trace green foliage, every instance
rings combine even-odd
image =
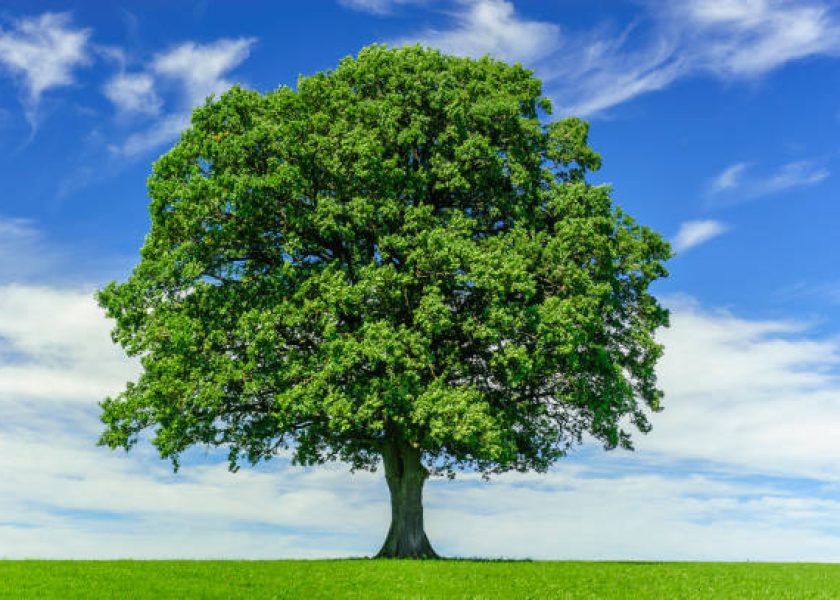
[[[127,282],[109,284],[97,297],[115,323],[114,339],[145,368],[138,381],[102,404],[103,445],[129,448],[147,428],[162,456],[173,459],[194,443],[230,448],[231,467],[268,458],[287,447],[302,465],[340,459],[359,469],[374,467],[386,438],[423,449],[426,464],[438,474],[469,466],[486,473],[545,468],[589,434],[608,447],[632,447],[628,424],[647,432],[649,411],[660,408],[654,368],[661,351],[652,334],[667,322],[667,313],[647,291],[671,253],[666,241],[613,206],[609,187],[588,185],[585,173],[599,167],[601,158],[587,145],[588,125],[574,118],[544,123],[551,106],[530,70],[491,59],[471,60],[417,47],[394,49],[373,45],[331,71],[300,78],[296,89],[282,87],[265,95],[236,87],[196,109],[179,142],[155,163],[148,184],[152,225],[136,267]]]
[[[202,598],[295,599],[434,599],[657,600],[668,599],[695,600],[716,600],[835,599],[840,585],[840,567],[830,564],[575,562],[341,560],[311,561],[0,561],[0,598],[54,598],[64,600],[79,598],[162,599]]]

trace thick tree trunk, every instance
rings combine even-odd
[[[376,557],[380,558],[437,558],[437,554],[433,550],[424,531],[423,519],[422,490],[424,483],[428,476],[428,471],[421,463],[421,451],[410,446],[393,443],[387,444],[383,451],[383,459],[387,484],[390,492],[392,521],[385,542]]]

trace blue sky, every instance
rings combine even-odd
[[[373,552],[387,529],[386,489],[379,473],[350,475],[341,465],[315,470],[290,468],[284,458],[232,476],[216,454],[196,449],[177,476],[145,446],[127,455],[96,448],[97,401],[136,375],[137,367],[109,343],[108,324],[90,298],[94,289],[129,272],[148,226],[145,180],[153,160],[172,145],[195,103],[236,83],[265,92],[331,66],[369,43],[421,43],[466,56],[492,55],[534,68],[559,116],[577,114],[591,121],[591,142],[605,160],[593,181],[613,184],[616,203],[672,240],[679,254],[670,264],[671,277],[655,288],[673,312],[673,326],[661,335],[667,351],[660,368],[666,411],[653,417],[654,432],[637,440],[637,453],[604,452],[589,443],[546,475],[507,475],[486,484],[468,475],[454,482],[432,482],[426,490],[427,529],[443,554],[556,558],[840,560],[840,277],[835,229],[840,213],[835,186],[840,159],[840,6],[828,0],[542,1],[512,0],[321,0],[314,2],[144,2],[128,3],[5,2],[0,10],[0,556],[87,557],[207,557],[340,556]]]

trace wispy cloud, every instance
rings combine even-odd
[[[682,252],[701,244],[726,232],[729,228],[719,221],[711,220],[700,220],[698,221],[689,221],[682,224],[672,242],[675,252]]]
[[[633,26],[620,35],[605,30],[590,40],[580,39],[568,47],[572,53],[565,69],[559,71],[554,88],[565,112],[585,115],[597,113],[644,93],[664,88],[681,78],[701,74],[729,80],[758,77],[792,61],[811,56],[840,54],[840,19],[825,2],[793,2],[785,0],[750,0],[746,2],[734,2],[730,0],[688,0],[684,2],[650,2],[648,20]],[[593,55],[597,57],[597,62],[579,60]],[[582,42],[583,49],[576,51],[574,46]],[[577,69],[576,64],[586,65],[586,69]]]
[[[188,126],[192,107],[202,103],[209,94],[220,94],[234,84],[227,77],[229,73],[247,59],[256,40],[252,38],[223,39],[207,44],[187,42],[154,56],[147,69],[139,73],[119,74],[106,85],[106,93],[118,109],[123,110],[151,105],[156,107],[155,114],[160,113],[158,87],[162,85],[174,85],[177,89],[178,97],[173,108],[167,113],[160,116],[152,126],[132,134],[121,144],[112,147],[113,152],[126,156],[135,156],[158,147],[177,137],[178,133]]]
[[[799,281],[793,284],[778,289],[773,295],[778,301],[801,304],[803,300],[812,301],[817,301],[824,304],[836,305],[840,305],[840,279],[833,278],[826,281]]]
[[[666,24],[672,24],[684,32],[696,27],[688,49],[695,55],[698,67],[719,75],[748,76],[762,74],[788,62],[808,56],[840,53],[840,21],[831,4],[820,1],[782,0],[691,0],[678,3],[669,2],[660,4],[660,13]]]
[[[636,24],[618,33],[610,28],[600,28],[592,32],[570,36],[563,48],[564,59],[538,67],[538,73],[542,74],[555,101],[558,113],[585,116],[597,114],[642,94],[663,89],[685,74],[687,67],[686,58],[675,53],[673,43],[667,38],[656,39],[639,47],[636,39],[639,28]]]
[[[23,102],[27,118],[33,127],[37,125],[37,113],[42,95],[50,89],[71,85],[74,81],[73,73],[76,68],[89,63],[88,39],[91,30],[74,28],[68,13],[48,13],[35,17],[27,17],[14,21],[12,28],[0,31],[0,65],[20,80],[25,92]]]
[[[30,220],[17,218],[0,218],[0,240],[7,240],[11,239],[24,240],[28,240],[37,237],[37,231]]]
[[[523,19],[516,12],[513,4],[504,0],[479,0],[467,4],[454,14],[453,28],[444,30],[429,29],[394,41],[394,44],[421,43],[449,53],[474,57],[479,57],[489,53],[505,60],[530,64],[555,52],[560,46],[559,26],[552,23]]]
[[[759,196],[772,194],[798,187],[814,185],[823,181],[830,175],[829,170],[810,161],[797,161],[783,165],[781,169],[764,181],[755,186],[754,194]]]
[[[503,59],[522,62],[535,69],[556,101],[559,113],[586,116],[597,114],[642,94],[666,88],[679,79],[704,74],[726,80],[752,78],[762,75],[792,61],[811,56],[840,55],[840,17],[832,5],[822,0],[750,0],[743,2],[728,0],[687,0],[683,2],[649,1],[643,4],[643,15],[622,31],[602,24],[589,31],[562,30],[556,23],[542,20],[530,20],[518,14],[508,0],[477,0],[462,5],[448,28],[424,31],[399,39],[397,43],[417,41],[454,53],[473,56],[489,53]]]
[[[72,285],[85,282],[98,281],[124,273],[129,266],[126,256],[105,255],[91,247],[88,240],[83,240],[71,245],[51,239],[32,219],[11,217],[0,214],[0,286],[15,284],[33,284],[37,282],[48,282],[52,285]]]
[[[54,251],[48,250],[44,245],[41,233],[32,221],[27,219],[4,217],[0,214],[0,284],[7,282],[28,280],[33,277],[43,275],[52,270],[58,260],[58,254]]]
[[[338,0],[340,5],[353,10],[379,15],[385,15],[391,13],[396,6],[410,4],[426,4],[435,0]]]
[[[661,89],[684,77],[703,74],[727,80],[758,77],[792,61],[811,56],[840,54],[840,18],[829,4],[821,1],[755,0],[736,2],[729,0],[688,0],[684,2],[649,1],[647,17],[618,35],[609,29],[573,38],[565,47],[564,66],[551,72],[550,82],[563,112],[585,115],[595,114],[644,93]]]
[[[830,176],[830,171],[818,161],[810,160],[800,160],[784,164],[773,171],[756,172],[750,163],[740,162],[726,168],[709,182],[709,192],[716,203],[734,203],[772,195],[799,188],[812,186],[820,183]]]
[[[710,184],[710,190],[715,193],[735,188],[739,185],[742,176],[750,163],[740,162],[732,165],[726,168],[713,179]]]
[[[167,115],[159,118],[153,126],[130,135],[120,145],[111,147],[112,152],[129,157],[137,156],[161,146],[177,137],[179,133],[188,127],[190,122],[190,115],[186,111]]]

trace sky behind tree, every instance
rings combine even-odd
[[[99,399],[120,389],[138,370],[109,340],[109,325],[91,298],[96,287],[128,275],[149,224],[145,183],[152,161],[172,145],[188,122],[191,107],[237,83],[263,92],[332,66],[369,43],[420,43],[475,58],[485,53],[535,69],[555,107],[554,117],[576,114],[591,121],[590,140],[605,162],[592,181],[612,184],[616,203],[672,240],[678,255],[670,263],[671,277],[654,288],[673,312],[660,373],[666,411],[653,417],[653,433],[637,437],[637,452],[604,452],[590,443],[544,475],[506,475],[487,483],[471,475],[426,486],[427,530],[442,555],[648,559],[840,560],[840,278],[835,228],[840,212],[833,186],[840,161],[840,10],[829,0],[543,1],[354,0],[270,3],[153,2],[116,4],[12,1],[0,9],[0,557],[209,557],[338,556],[373,552],[388,526],[387,492],[380,473],[350,475],[341,464],[312,470],[290,467],[285,458],[229,475],[223,454],[193,450],[177,475],[142,444],[131,456],[97,448]]]

